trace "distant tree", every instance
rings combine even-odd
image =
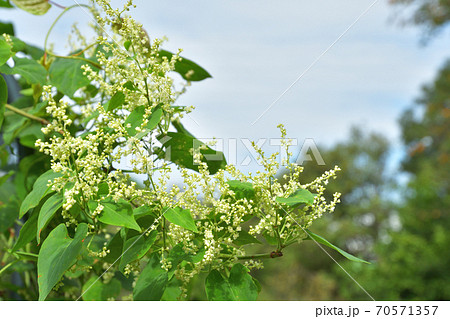
[[[357,269],[348,264],[349,268],[357,271],[357,277],[366,289],[377,298],[384,300],[450,300],[450,249],[448,245],[450,241],[450,177],[450,62],[447,62],[431,85],[424,87],[422,95],[415,107],[405,112],[401,119],[404,143],[409,148],[409,154],[403,164],[404,171],[410,173],[410,180],[404,194],[404,205],[398,210],[402,227],[400,231],[390,233],[389,242],[377,244],[377,261],[373,267]],[[365,298],[357,289],[340,289],[340,294],[347,298]]]
[[[412,17],[408,18],[408,22],[424,27],[427,35],[431,35],[440,30],[447,25],[450,20],[450,0],[390,0],[390,3],[396,5],[406,5],[413,8],[413,12]]]

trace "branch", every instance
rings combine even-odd
[[[244,256],[240,256],[236,257],[240,260],[258,259],[269,258],[276,258],[284,256],[282,252],[277,250],[270,253],[258,254]],[[219,256],[221,257],[228,258],[232,258],[235,256],[228,254],[223,254]]]
[[[23,116],[35,121],[39,122],[43,125],[47,125],[51,123],[47,120],[33,115],[15,107],[11,105],[7,104],[5,104],[6,108],[15,113]]]

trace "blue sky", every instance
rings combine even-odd
[[[213,75],[212,79],[193,84],[178,103],[196,106],[196,110],[185,121],[187,128],[199,137],[236,138],[275,138],[279,136],[277,124],[284,123],[291,138],[313,138],[318,144],[329,145],[346,138],[352,124],[385,134],[394,142],[399,138],[398,118],[404,109],[410,106],[419,94],[421,86],[432,79],[436,71],[448,55],[448,46],[438,38],[425,47],[419,45],[420,30],[413,28],[402,28],[396,23],[391,23],[395,10],[381,0],[287,93],[255,124],[251,125],[270,104],[371,4],[374,0],[274,1],[249,0],[209,1],[149,1],[137,0],[137,9],[130,13],[142,23],[152,38],[166,35],[169,39],[164,48],[171,50],[184,49],[183,55],[199,63]],[[47,15],[36,17],[18,10],[8,11],[8,19],[16,23],[16,34],[24,40],[42,46],[47,29],[60,10],[53,7]],[[72,23],[78,20],[81,28],[89,21],[84,12],[78,9],[72,11],[56,28],[50,39],[59,50],[63,48]],[[238,153],[246,157],[245,147],[238,145]],[[70,6],[74,1],[55,1]],[[112,1],[118,5],[124,1]]]

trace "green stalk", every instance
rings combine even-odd
[[[38,255],[33,253],[18,251],[17,251],[12,254],[17,254],[17,255],[26,257],[36,259],[38,258]]]
[[[0,277],[4,271],[5,271],[13,265],[19,261],[20,260],[15,260],[11,262],[4,267],[0,270]]]
[[[5,104],[6,108],[15,113],[23,116],[35,121],[39,122],[43,125],[48,125],[50,122],[45,119],[38,117],[26,112],[11,105],[7,104]]]
[[[81,57],[73,55],[66,56],[62,56],[54,54],[50,52],[47,52],[51,55],[57,58],[68,59],[80,60],[85,62],[88,63],[92,64],[94,66],[99,69],[103,69],[101,65],[93,61],[86,58]]]
[[[50,27],[46,35],[44,45],[44,51],[47,52],[47,44],[49,36],[54,27],[61,17],[67,12],[72,9],[76,7],[85,7],[89,9],[91,9],[91,7],[87,5],[83,4],[77,4],[65,8],[58,16],[54,21]]]
[[[238,256],[238,259],[241,260],[259,259],[272,258],[277,258],[282,256],[281,252],[277,251],[269,253],[258,254],[243,256]],[[233,258],[234,256],[235,255],[227,254],[221,254],[220,257],[223,258]]]

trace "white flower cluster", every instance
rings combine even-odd
[[[171,171],[169,163],[159,161],[155,155],[156,149],[150,141],[151,136],[167,133],[171,122],[183,116],[190,108],[177,111],[172,106],[179,93],[174,89],[173,81],[168,73],[174,69],[179,56],[175,54],[170,60],[159,55],[161,40],[150,39],[140,24],[123,13],[134,4],[129,0],[122,11],[112,9],[107,0],[95,0],[106,16],[95,15],[99,25],[97,43],[96,60],[102,68],[96,68],[88,64],[83,67],[85,73],[98,89],[98,94],[82,105],[74,122],[68,102],[54,100],[51,87],[44,87],[44,99],[48,102],[47,111],[54,119],[42,130],[47,136],[45,141],[37,140],[36,145],[40,151],[51,157],[53,170],[63,175],[52,182],[53,190],[64,193],[63,213],[69,224],[78,222],[69,212],[76,206],[87,216],[92,233],[103,231],[97,217],[105,208],[100,202],[109,196],[115,200],[124,199],[136,207],[144,205],[150,206],[157,215],[154,224],[146,231],[147,237],[153,231],[158,231],[157,244],[152,250],[159,249],[162,256],[161,267],[167,270],[174,269],[175,277],[183,282],[182,291],[195,275],[206,269],[224,269],[241,259],[245,259],[249,268],[261,268],[262,264],[256,259],[245,256],[244,244],[238,244],[241,237],[265,239],[275,247],[275,253],[279,256],[283,248],[304,238],[304,229],[309,227],[313,221],[327,212],[332,212],[339,201],[340,194],[336,194],[329,204],[323,196],[328,180],[335,177],[338,167],[326,173],[309,184],[302,185],[299,178],[303,168],[289,161],[292,154],[289,150],[291,143],[283,126],[279,126],[282,137],[282,144],[288,157],[283,164],[288,170],[286,177],[287,182],[283,184],[275,177],[280,168],[276,153],[267,157],[254,142],[253,146],[264,169],[245,175],[230,164],[212,176],[200,152],[192,154],[199,168],[199,173],[181,168],[184,185],[169,187],[168,182]],[[195,223],[196,231],[190,230],[169,222],[163,217],[168,208],[181,208],[189,211]],[[315,194],[313,204],[292,208],[280,204],[277,198],[287,198],[300,189],[308,190]],[[169,259],[171,248],[181,243],[185,253],[193,257],[174,265]],[[149,120],[157,107],[163,111],[159,124],[147,131]],[[231,180],[245,184],[251,194],[245,197],[229,185]],[[144,106],[141,120],[135,128],[127,118],[134,112]],[[124,274],[138,273],[140,269],[139,260],[125,266]],[[131,173],[145,175],[145,187],[140,187],[131,180]],[[115,96],[123,96],[123,101],[113,109],[109,108],[108,101]],[[110,42],[103,33],[106,28],[113,29],[117,37]],[[93,254],[97,257],[103,257],[110,252],[105,246],[102,251]],[[78,129],[82,127],[82,134],[72,134],[74,124]],[[127,170],[118,168],[121,163],[130,166]],[[90,209],[90,202],[96,202],[95,209]],[[270,242],[271,237],[276,244]]]

